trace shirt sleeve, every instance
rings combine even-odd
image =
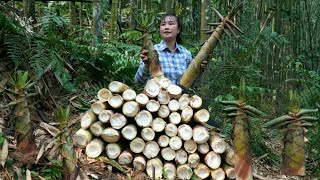
[[[134,79],[135,83],[140,85],[144,85],[149,77],[150,77],[149,71],[145,66],[143,61],[141,59],[138,70],[135,75]]]

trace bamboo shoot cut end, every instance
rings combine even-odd
[[[190,100],[191,99],[189,95],[190,94],[182,94],[178,101],[179,103],[179,109],[182,110],[186,107],[189,106]]]
[[[225,139],[223,139],[217,135],[213,135],[213,137],[212,135],[209,141],[209,143],[212,149],[215,153],[221,154],[225,152],[227,147],[227,143],[223,140]]]
[[[158,158],[154,158],[152,159],[151,159],[147,161],[147,165],[146,169],[148,176],[152,179],[161,179],[162,177],[163,164],[162,163],[160,159]],[[154,175],[155,177],[152,176]]]
[[[200,157],[198,153],[193,153],[189,155],[188,158],[188,163],[191,168],[195,168],[200,162]]]
[[[183,108],[181,114],[181,116],[182,122],[187,123],[188,123],[192,120],[193,114],[193,109],[189,106],[187,106]]]
[[[209,139],[210,136],[207,128],[203,126],[199,125],[198,125],[193,128],[193,140],[198,144],[206,143]]]
[[[97,94],[97,96],[99,100],[99,101],[103,102],[107,102],[110,98],[112,96],[112,92],[105,88],[103,88],[99,90]]]
[[[171,86],[172,82],[167,78],[161,78],[159,82],[158,82],[161,88],[166,89],[169,87],[170,84]]]
[[[107,108],[107,104],[101,101],[96,101],[98,102],[93,103],[91,106],[92,111],[96,114],[99,115],[101,111],[106,109]]]
[[[130,142],[130,147],[131,151],[138,154],[139,153],[143,152],[143,151],[145,148],[145,141],[141,138],[137,137]]]
[[[125,151],[121,152],[118,158],[118,163],[121,165],[128,165],[132,163],[133,159],[133,154],[129,151]]]
[[[172,112],[169,116],[169,120],[172,124],[176,124],[176,125],[180,123],[181,121],[181,115],[177,112]]]
[[[190,139],[190,140],[185,141],[184,144],[184,148],[188,153],[192,153],[196,152],[197,148],[197,144],[194,142],[196,141],[194,141]]]
[[[202,109],[198,111],[194,114],[194,120],[200,123],[203,123],[208,122],[208,121],[210,117],[210,112],[209,114],[208,110],[204,109]]]
[[[220,167],[211,171],[211,178],[214,180],[224,180],[225,178],[225,174],[224,170]]]
[[[106,153],[107,157],[111,159],[115,159],[118,158],[121,152],[121,146],[120,148],[119,144],[115,143],[109,143],[106,147]]]
[[[86,146],[86,150],[85,152],[87,156],[91,158],[95,158],[99,156],[102,152],[104,148],[104,142],[97,138],[95,139],[94,139]]]
[[[135,99],[135,101],[139,103],[140,106],[145,106],[149,100],[149,97],[145,94],[141,93],[137,95]]]
[[[81,118],[81,125],[82,129],[87,129],[89,128],[91,124],[93,124],[96,119],[96,115],[91,111],[88,111],[84,113]]]
[[[116,113],[112,115],[110,119],[110,123],[113,128],[115,129],[119,129],[123,128],[126,124],[127,123],[127,119],[123,114],[119,113]]]
[[[98,136],[100,136],[102,132],[105,128],[105,124],[100,121],[97,121],[91,125],[90,126],[90,131],[91,131],[93,135]]]
[[[146,105],[147,110],[150,112],[155,112],[159,110],[160,106],[159,102],[158,102],[154,100],[150,100]]]
[[[90,131],[89,130],[85,130],[81,128],[74,134],[73,139],[73,144],[78,147],[83,148],[85,148],[87,145],[92,139],[92,135]]]
[[[111,117],[114,113],[112,110],[102,110],[99,115],[98,117],[100,121],[104,123],[108,123]]]
[[[153,141],[150,141],[146,143],[145,146],[144,151],[143,149],[143,154],[149,159],[151,159],[157,156],[160,150],[160,149],[157,143]]]
[[[172,84],[168,86],[167,90],[171,96],[171,97],[175,99],[179,99],[182,93],[182,90],[179,86]]]
[[[124,138],[128,140],[133,140],[137,135],[137,129],[135,125],[131,124],[128,125],[126,125],[123,129],[122,127],[121,133]]]
[[[113,81],[109,83],[108,89],[113,93],[122,93],[126,90],[129,89],[129,86],[121,82],[117,81]]]
[[[107,128],[106,128],[102,131],[101,136],[101,138],[105,141],[109,143],[113,143],[118,141],[120,139],[120,135],[119,131],[113,128],[109,127]]]
[[[201,179],[205,179],[210,176],[210,172],[211,173],[209,168],[204,164],[203,163],[199,163],[195,168],[194,171],[195,175]]]
[[[138,155],[134,157],[133,162],[133,166],[134,170],[139,171],[144,171],[146,167],[146,160],[144,156]]]
[[[166,123],[163,119],[158,117],[159,118],[155,118],[152,122],[152,126],[151,124],[152,129],[156,132],[161,132],[165,129]]]
[[[161,88],[158,83],[154,80],[149,80],[146,84],[144,89],[145,93],[148,97],[153,98],[157,97],[160,92]]]
[[[178,128],[178,135],[182,140],[186,141],[192,139],[193,134],[193,130],[192,129],[189,125],[185,124],[181,124]]]
[[[158,115],[159,117],[164,119],[168,117],[170,113],[170,108],[169,110],[168,106],[165,105],[161,105],[158,111]]]
[[[190,100],[190,103],[189,103],[192,108],[195,109],[199,109],[202,105],[202,99],[197,95],[193,95]]]
[[[124,103],[122,109],[123,114],[128,117],[135,117],[140,110],[140,107],[138,103],[134,101],[128,101]]]
[[[170,137],[176,136],[178,132],[178,129],[176,125],[171,123],[167,124],[166,123],[165,130],[165,134],[169,136]]]
[[[174,99],[170,100],[170,102],[168,104],[168,106],[171,112],[174,112],[179,110],[179,105],[180,107],[178,100]]]
[[[174,159],[175,159],[175,152],[172,148],[168,147],[164,148],[161,150],[161,155],[166,161],[170,161]]]
[[[121,107],[123,105],[124,101],[122,97],[123,96],[121,96],[117,94],[117,95],[112,96],[109,100],[108,102],[110,106],[116,109]]]
[[[135,99],[137,95],[135,91],[131,89],[126,89],[128,90],[125,90],[122,94],[123,99],[126,101],[130,101],[135,100]]]
[[[160,137],[159,135],[158,142],[159,146],[162,147],[166,147],[170,144],[169,143],[170,138],[169,137],[165,135],[161,135]]]
[[[154,130],[148,127],[145,128],[143,128],[141,132],[141,137],[146,141],[151,141],[153,140],[155,136],[155,132],[153,131]]]
[[[182,141],[179,137],[175,136],[173,137],[171,137],[169,141],[169,145],[173,150],[177,150],[181,148],[182,146]]]
[[[147,127],[151,126],[153,118],[151,113],[150,112],[146,110],[144,110],[140,111],[135,117],[135,120],[138,126],[141,127]]]
[[[186,163],[188,159],[188,155],[187,152],[182,149],[180,149],[176,151],[175,161],[176,163],[181,165]]]
[[[212,169],[217,169],[221,164],[221,159],[220,155],[212,151],[210,151],[210,152],[206,154],[205,158],[205,162],[209,168],[210,167]]]
[[[191,179],[193,172],[191,168],[186,164],[182,165],[179,165],[177,168],[177,177],[181,179],[187,180]]]
[[[222,167],[225,173],[225,176],[229,179],[236,179],[236,173],[234,167],[226,165],[225,163]]]
[[[167,91],[163,90],[162,89],[158,95],[157,99],[160,104],[168,104],[171,99],[169,93]]]
[[[198,144],[197,148],[198,146],[197,150],[198,148],[198,151],[201,155],[202,154],[207,154],[209,152],[210,148],[208,143],[204,143],[202,144]]]
[[[167,162],[164,164],[164,171],[166,175],[166,179],[171,180],[177,179],[176,178],[176,167],[173,163]]]

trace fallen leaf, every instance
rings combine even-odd
[[[4,167],[5,164],[7,159],[8,153],[8,143],[7,139],[4,139],[1,150],[0,151],[0,162],[3,167]]]

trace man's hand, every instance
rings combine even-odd
[[[148,51],[148,50],[143,49],[141,52],[140,57],[142,61],[146,64],[148,63],[148,59],[149,60],[147,55]]]

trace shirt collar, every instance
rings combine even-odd
[[[166,44],[162,39],[161,42],[158,44],[160,44],[160,48],[158,48],[162,51],[165,51],[163,50],[167,49],[169,50],[168,46]],[[182,49],[182,48],[177,42],[176,44],[176,50],[181,51]]]

